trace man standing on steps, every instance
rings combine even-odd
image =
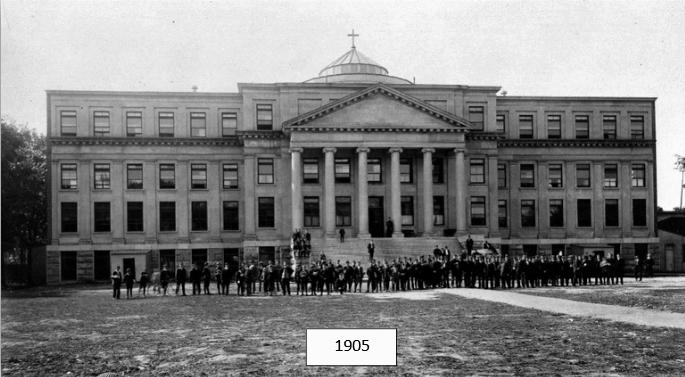
[[[375,247],[373,240],[371,240],[367,246],[367,248],[369,256],[369,262],[372,262],[374,257]]]
[[[474,243],[469,234],[467,237],[466,243],[467,255],[469,255],[469,257],[472,253]]]
[[[394,224],[391,218],[388,218],[387,222],[386,220],[386,237],[391,238],[394,231]]]
[[[344,228],[340,228],[339,231],[339,239],[341,243],[343,243],[345,238],[345,230]]]

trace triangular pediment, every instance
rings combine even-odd
[[[296,131],[304,131],[315,130],[320,131],[344,129],[353,131],[357,129],[362,130],[378,130],[383,131],[402,130],[456,132],[464,132],[470,129],[470,123],[464,119],[399,91],[382,84],[378,84],[320,107],[283,123],[284,127]]]

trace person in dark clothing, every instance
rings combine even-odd
[[[369,262],[373,261],[374,257],[375,247],[373,240],[371,240],[367,246],[367,248],[369,256]]]
[[[207,295],[211,295],[209,288],[210,288],[211,278],[212,275],[211,271],[207,262],[206,261],[203,269],[202,272],[202,277],[204,288],[204,294]]]
[[[230,284],[232,277],[232,272],[227,262],[226,264],[225,262],[223,270],[221,270],[221,294],[226,295],[228,295],[230,290]]]
[[[111,276],[113,291],[113,298],[116,299],[120,299],[120,290],[123,277],[121,272],[120,270],[120,266],[117,266],[115,271],[113,272]]]
[[[625,265],[624,261],[621,257],[620,254],[617,254],[616,257],[615,273],[617,280],[617,284],[619,281],[622,286],[623,284],[623,280]]]
[[[292,266],[286,264],[286,262],[283,262],[283,266],[281,276],[281,290],[284,296],[285,294],[286,296],[286,291],[288,296],[292,295],[291,294],[290,287],[290,281],[293,273],[293,269]]]
[[[135,281],[133,274],[130,269],[127,269],[123,279],[126,287],[126,298],[129,299],[133,297],[132,288],[133,290],[133,285]]]
[[[176,275],[176,294],[177,296],[179,292],[179,288],[181,288],[183,296],[186,296],[185,288],[185,284],[187,279],[187,273],[183,263],[182,263],[178,269],[177,268]]]
[[[202,293],[200,284],[202,279],[202,275],[200,270],[198,269],[197,265],[193,265],[193,267],[191,270],[190,274],[190,278],[192,285],[192,287],[193,295],[200,294]]]
[[[221,288],[222,286],[222,270],[221,265],[217,262],[215,265],[214,275],[217,287],[217,294],[221,294],[222,292]]]
[[[388,218],[387,222],[386,220],[386,237],[392,237],[392,235],[394,232],[394,224],[391,218]]]
[[[345,230],[344,228],[340,228],[339,231],[339,239],[341,243],[343,243],[345,238]]]
[[[147,285],[149,281],[149,277],[147,271],[143,271],[140,278],[139,283],[139,296],[141,292],[141,290],[144,297],[146,296]]]
[[[160,283],[163,291],[163,295],[167,294],[168,285],[171,277],[169,271],[168,271],[166,266],[163,266],[162,270],[160,273]]]
[[[643,263],[639,256],[635,256],[634,274],[635,280],[636,281],[642,281],[643,273]]]

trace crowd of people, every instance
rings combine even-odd
[[[193,265],[189,273],[181,263],[175,273],[175,294],[186,296],[186,282],[192,283],[192,295],[212,295],[212,282],[216,285],[216,294],[231,295],[231,285],[235,285],[234,292],[239,296],[249,296],[257,294],[272,295],[277,294],[292,295],[291,284],[295,285],[295,295],[319,295],[328,294],[392,292],[440,288],[468,288],[499,289],[623,284],[626,264],[620,255],[607,257],[586,255],[582,256],[544,255],[511,257],[493,253],[494,248],[484,249],[487,255],[474,252],[455,255],[446,247],[440,248],[436,245],[432,255],[427,255],[416,258],[406,257],[380,261],[373,258],[373,251],[369,250],[369,261],[364,265],[359,261],[332,261],[322,253],[317,261],[297,264],[295,268],[284,262],[281,266],[272,262],[235,265],[206,263],[202,266]],[[150,282],[160,294],[167,295],[172,276],[165,266],[151,278],[143,271],[139,280],[139,295],[145,296]],[[133,285],[137,281],[129,269],[123,275],[118,266],[112,276],[114,298],[119,298],[122,281],[125,285],[127,298],[133,298]],[[636,256],[633,269],[635,281],[642,280],[643,275],[652,276],[653,261],[649,254],[644,261]]]

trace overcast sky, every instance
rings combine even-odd
[[[163,91],[190,91],[195,84],[204,92],[236,92],[236,82],[300,82],[317,75],[322,68],[350,48],[348,34],[353,27],[359,35],[357,49],[386,67],[394,75],[427,84],[499,85],[511,95],[599,96],[658,96],[656,108],[658,168],[658,204],[668,210],[679,205],[680,175],[674,168],[674,153],[685,155],[685,1],[525,1],[370,1],[29,1],[5,0],[1,1],[0,98],[1,114],[45,133],[45,89]]]

